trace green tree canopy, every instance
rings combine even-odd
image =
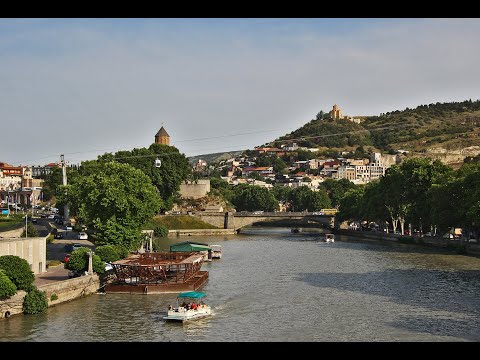
[[[145,222],[159,212],[162,202],[157,190],[152,184],[149,177],[142,172],[128,164],[123,164],[115,161],[107,162],[91,161],[83,168],[86,174],[80,177],[73,183],[67,186],[68,199],[71,204],[72,214],[78,215],[79,220],[94,229],[95,236],[99,245],[109,244],[114,245],[120,245],[130,250],[136,250],[140,244],[142,238],[140,229]]]
[[[14,283],[10,280],[5,271],[6,270],[0,269],[0,301],[5,298],[8,298],[16,294],[17,290],[17,288]]]
[[[293,206],[292,206],[294,211],[317,211],[323,208],[331,208],[331,203],[327,193],[324,189],[320,189],[317,191],[312,190],[306,186],[301,186],[292,190],[289,195],[289,200]]]
[[[69,260],[65,265],[66,269],[77,271],[88,271],[88,254],[91,250],[86,247],[81,247],[71,253]],[[92,263],[93,271],[100,274],[103,274],[105,270],[105,262],[101,260],[101,259],[97,254],[93,254],[92,259]]]
[[[332,207],[337,207],[340,203],[341,199],[348,190],[356,188],[356,185],[348,179],[341,179],[337,180],[333,179],[327,179],[321,183],[320,187],[325,189],[331,201]]]
[[[0,256],[0,269],[3,269],[8,278],[14,283],[18,290],[24,290],[28,292],[32,289],[35,278],[34,273],[31,271],[30,266],[26,260],[18,256],[10,255]]]
[[[252,185],[240,184],[242,185],[237,185],[234,189],[234,196],[232,200],[232,204],[236,207],[237,211],[254,211],[258,210],[271,211],[278,209],[278,202],[273,195],[269,190],[263,187]]]
[[[99,156],[99,160],[109,161],[114,159],[119,162],[131,165],[135,168],[140,170],[151,179],[151,183],[157,188],[163,201],[160,210],[163,211],[170,210],[173,206],[173,201],[177,197],[181,182],[192,177],[191,167],[185,155],[180,153],[176,147],[154,143],[148,148],[136,148],[131,151],[121,151],[114,154],[106,154]],[[162,162],[160,167],[154,166],[154,161],[158,158]]]

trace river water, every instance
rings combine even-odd
[[[337,236],[336,242],[328,244],[318,241],[318,234],[292,233],[287,229],[251,229],[240,235],[220,237],[195,237],[161,240],[164,250],[173,242],[188,240],[223,245],[223,258],[203,265],[203,270],[209,270],[209,280],[201,290],[207,294],[206,300],[212,307],[214,316],[187,323],[167,323],[162,319],[169,304],[175,304],[175,294],[149,295],[110,294],[94,295],[50,308],[45,314],[18,316],[0,320],[0,341],[106,341],[110,342],[123,341],[275,341],[480,341],[480,259],[410,245],[363,242],[352,238]]]

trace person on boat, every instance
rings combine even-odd
[[[172,305],[169,305],[168,308],[169,311],[173,310],[173,309]]]
[[[197,310],[197,305],[194,301],[192,304],[192,308],[193,310]]]
[[[186,302],[185,301],[181,304],[182,308],[183,306],[186,310],[188,306]]]

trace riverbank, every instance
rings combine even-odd
[[[475,243],[463,242],[463,243],[459,240],[444,239],[440,237],[407,237],[405,236],[401,237],[397,235],[370,231],[364,231],[341,229],[335,231],[335,234],[344,235],[352,237],[362,238],[362,240],[376,242],[380,241],[413,244],[411,245],[428,246],[448,249],[464,255],[476,256],[476,257],[480,256],[480,245]],[[413,239],[408,241],[402,240],[406,238]]]
[[[187,229],[173,230],[169,230],[168,237],[192,236],[213,235],[211,236],[218,235],[232,235],[237,233],[238,232],[234,229],[221,229],[215,228],[217,229]]]

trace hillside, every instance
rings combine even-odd
[[[207,154],[192,156],[193,157],[188,157],[188,160],[192,165],[200,159],[205,160],[208,164],[213,163],[232,158],[239,156],[245,151],[243,150],[239,150],[241,151],[235,151],[223,152]]]
[[[362,122],[357,124],[345,119],[338,120],[328,119],[312,120],[300,128],[272,142],[271,145],[276,146],[295,141],[299,146],[314,147],[342,150],[351,150],[357,147],[362,146],[368,149],[386,152],[400,149],[408,151],[413,154],[435,154],[458,153],[460,158],[464,153],[475,154],[480,152],[480,100],[469,100],[461,102],[439,103],[419,106],[414,109],[397,110],[376,116],[361,116]]]

